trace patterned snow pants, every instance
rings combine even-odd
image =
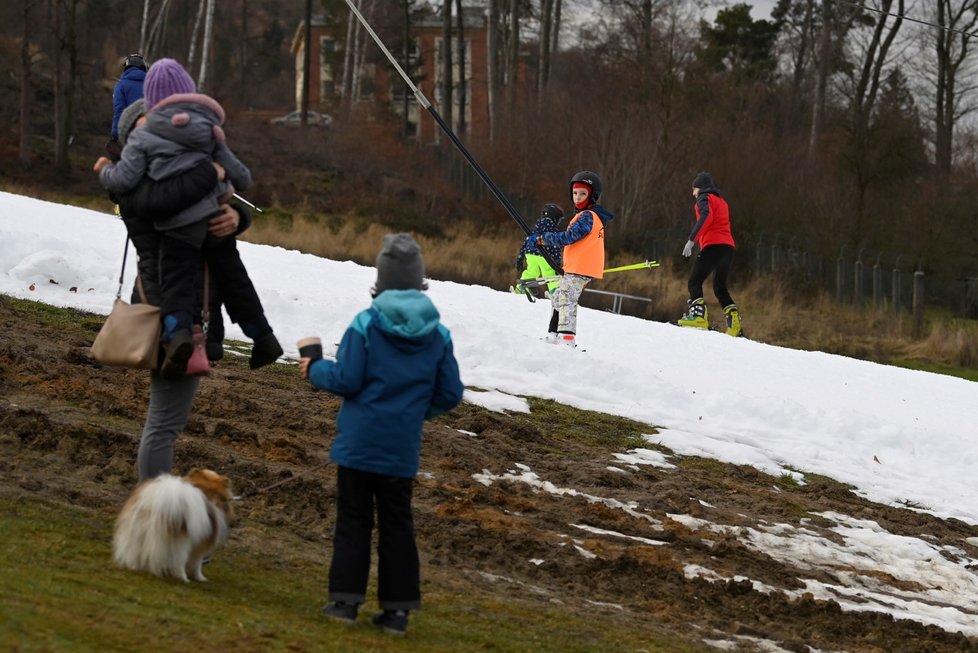
[[[578,301],[585,287],[592,279],[591,277],[566,272],[561,278],[557,288],[552,294],[552,308],[559,314],[558,327],[558,332],[576,334],[576,328]]]

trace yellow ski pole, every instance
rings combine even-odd
[[[604,273],[608,273],[649,268],[659,267],[659,263],[654,260],[649,260],[642,262],[603,270]]]

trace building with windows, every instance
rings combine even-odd
[[[350,52],[346,52],[343,45],[348,33],[347,25],[327,25],[322,17],[314,17],[310,28],[312,45],[309,96],[309,109],[332,113],[342,100],[344,80],[348,88],[350,110],[355,112],[366,103],[382,103],[400,117],[407,111],[407,132],[423,143],[435,142],[442,136],[436,124],[425,113],[410,90],[370,36],[356,23]],[[451,126],[455,134],[488,138],[488,105],[486,21],[484,7],[463,7],[463,57],[459,57],[457,19],[453,17],[452,62],[453,109]],[[414,16],[411,26],[411,50],[408,56],[408,66],[399,60],[420,90],[444,118],[445,95],[442,50],[444,44],[441,14],[431,11]],[[297,28],[292,47],[296,73],[296,105],[301,108],[306,32],[304,20]],[[349,76],[344,76],[344,68],[347,64],[351,68]]]

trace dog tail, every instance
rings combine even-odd
[[[114,537],[114,559],[121,567],[148,571],[158,576],[183,576],[183,568],[193,543],[211,535],[212,525],[205,496],[200,490],[177,476],[163,475],[140,484],[123,507],[117,520]]]

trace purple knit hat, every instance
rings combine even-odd
[[[153,63],[146,74],[144,82],[144,95],[146,102],[146,109],[150,110],[163,99],[175,94],[196,93],[196,86],[193,80],[179,62],[170,58],[164,58]]]

